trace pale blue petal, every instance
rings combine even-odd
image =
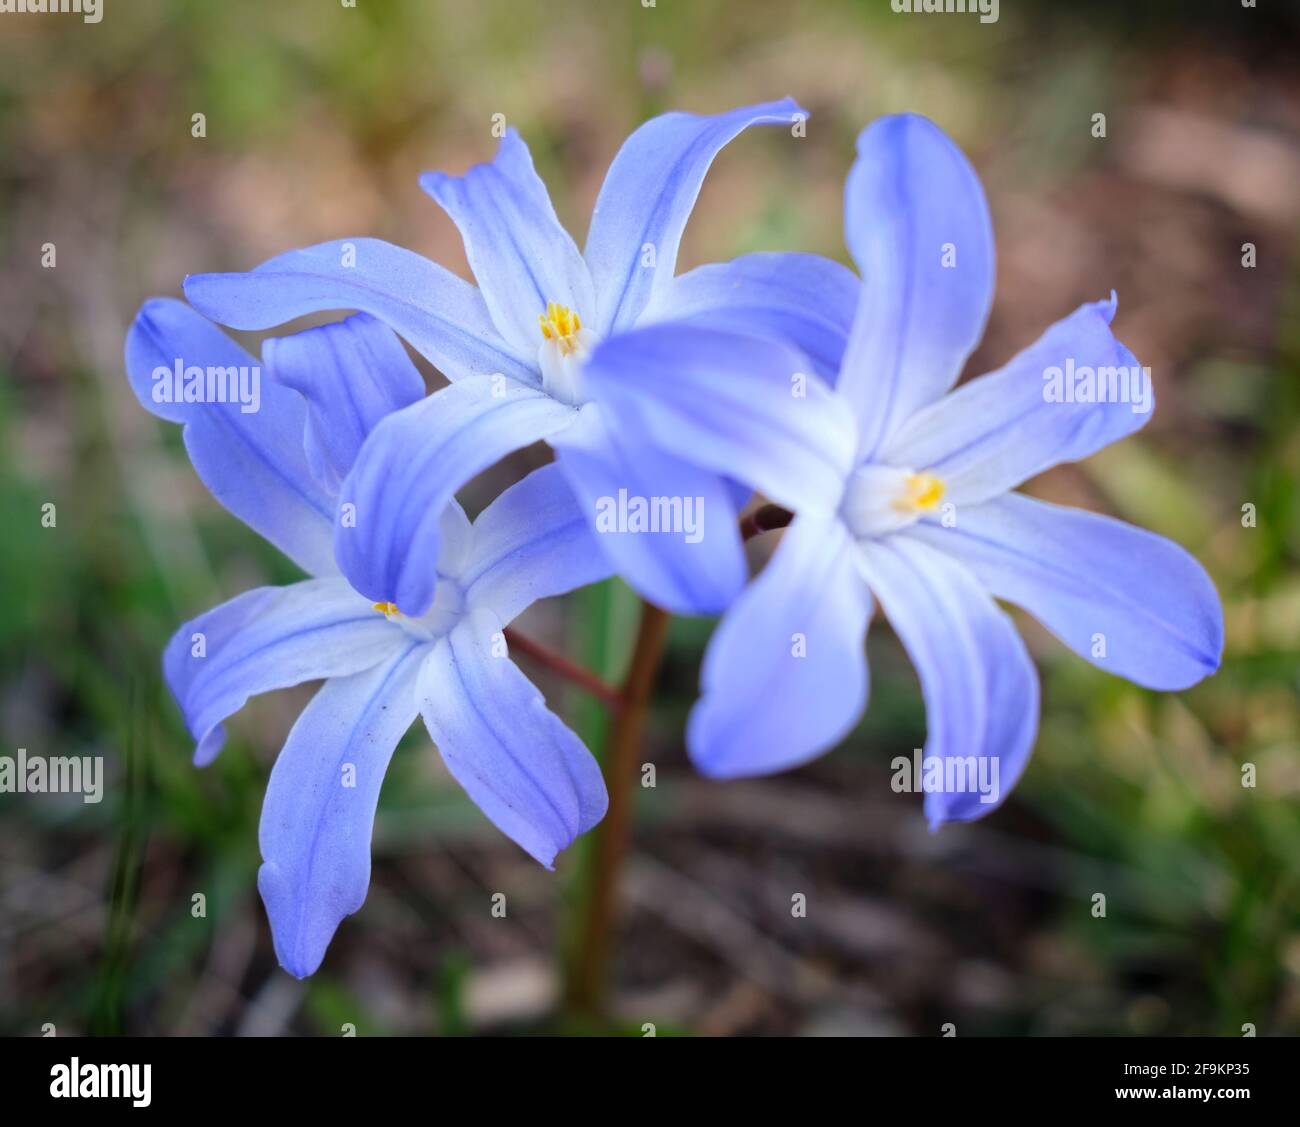
[[[308,461],[318,482],[333,495],[351,467],[365,438],[382,418],[424,397],[424,382],[399,340],[386,325],[365,313],[336,323],[264,342],[263,358],[269,377],[303,395],[307,402],[305,446]]]
[[[1006,798],[1026,766],[1036,736],[1039,713],[1039,688],[1036,672],[1015,627],[971,573],[943,553],[902,533],[861,544],[860,566],[919,675],[927,714],[926,758],[937,757],[948,768],[965,768],[954,777],[962,782],[926,793],[925,810],[932,827],[951,821],[970,821],[989,813]]]
[[[388,324],[451,380],[473,375],[498,373],[525,382],[539,383],[535,350],[519,354],[498,334],[479,290],[438,265],[414,253],[373,238],[337,240],[280,254],[248,272],[190,275],[184,282],[185,295],[194,307],[213,320],[240,330],[269,329],[306,314],[336,310],[355,310],[371,314]]]
[[[706,776],[728,778],[765,774],[798,766],[834,746],[850,732],[866,706],[868,686],[865,637],[872,606],[870,593],[855,564],[855,546],[839,519],[800,516],[789,526],[771,560],[724,616],[707,648],[701,678],[701,698],[690,715],[687,746],[695,766]]]
[[[628,137],[613,161],[597,198],[584,254],[595,283],[599,312],[594,325],[601,335],[632,325],[653,297],[672,280],[683,232],[711,163],[723,147],[749,126],[761,124],[789,125],[806,112],[790,97],[709,116],[674,111],[649,120]],[[648,265],[647,247],[653,251],[653,265]]]
[[[453,499],[446,503],[440,522],[437,564],[441,574],[459,576],[468,561],[473,542],[474,532],[470,521],[462,506]]]
[[[144,304],[128,332],[125,349],[126,368],[132,388],[143,406],[159,417],[185,425],[184,442],[196,472],[219,502],[311,574],[336,574],[330,534],[334,500],[313,477],[304,450],[305,406],[300,396],[261,377],[261,365],[220,330],[184,304],[172,299],[152,299]],[[248,411],[241,402],[174,403],[158,402],[173,383],[176,365],[182,368],[244,369],[248,389],[256,388],[256,411]],[[162,368],[167,378],[153,378]]]
[[[733,487],[720,475],[697,467],[609,428],[596,404],[584,407],[579,424],[552,439],[557,459],[594,530],[600,550],[622,578],[642,596],[663,609],[680,614],[715,614],[724,609],[746,584],[747,571]],[[680,506],[680,520],[659,521],[659,531],[649,531],[637,524],[633,511],[638,505],[646,508],[657,501]]]
[[[671,280],[639,322],[694,320],[711,327],[790,342],[810,359],[814,373],[833,385],[837,379],[858,301],[859,281],[852,271],[831,260],[814,255],[794,253],[759,253],[742,256],[728,263],[701,266]]]
[[[222,722],[240,709],[250,696],[314,680],[357,673],[384,660],[402,645],[405,635],[341,579],[313,579],[282,588],[260,588],[248,591],[183,625],[170,640],[164,655],[164,674],[196,743],[194,762],[201,766],[213,761],[225,740]]]
[[[1103,669],[1152,689],[1175,690],[1190,686],[1217,670],[1223,649],[1223,611],[1213,583],[1191,554],[1169,540],[1111,518],[1012,494],[958,511],[956,525],[948,529],[928,522],[916,525],[909,533],[954,556],[973,572],[994,596],[1024,607],[1074,651]]]
[[[263,862],[258,874],[258,886],[270,920],[277,957],[282,967],[299,979],[315,973],[341,920],[361,907],[369,887],[371,838],[378,795],[393,751],[418,714],[415,686],[419,668],[429,648],[409,638],[398,652],[365,673],[328,680],[308,704],[293,727],[271,773],[262,810],[259,841]]]
[[[500,621],[487,610],[473,612],[439,642],[420,672],[418,691],[421,711],[431,736],[449,770],[490,820],[541,864],[551,869],[556,854],[603,818],[608,801],[599,766],[578,737],[547,707],[540,693],[506,655]]]
[[[560,431],[574,422],[578,412],[535,389],[483,376],[460,380],[382,421],[366,441],[339,493],[340,511],[335,536],[335,551],[340,567],[356,589],[375,601],[393,601],[405,615],[424,614],[433,601],[439,550],[440,523],[447,504],[462,486],[506,455]]]
[[[431,171],[420,178],[421,187],[445,209],[460,230],[470,265],[498,331],[523,355],[535,355],[543,342],[538,319],[552,300],[575,310],[584,322],[595,316],[595,301],[590,273],[573,239],[560,224],[544,184],[536,173],[528,147],[513,128],[507,130],[493,162],[474,166],[461,178]]]
[[[981,337],[992,300],[994,284],[994,244],[990,217],[981,185],[969,162],[943,131],[925,118],[909,114],[881,118],[863,131],[858,140],[858,156],[846,184],[845,215],[846,240],[863,280],[860,302],[838,386],[851,400],[862,422],[861,452],[864,459],[871,457],[885,439],[917,410],[940,399],[953,385]]]
[[[533,602],[609,578],[612,568],[598,544],[587,513],[581,507],[561,468],[553,463],[536,470],[501,493],[473,522],[471,547],[458,577],[469,607],[487,607],[506,625]]]
[[[834,511],[838,506],[854,454],[855,424],[847,403],[813,373],[808,358],[788,345],[690,324],[658,324],[633,329],[602,342],[592,354],[583,373],[590,396],[608,412],[612,425],[624,439],[648,442],[693,464],[746,483],[776,503],[796,511]]]
[[[1087,304],[1048,329],[1041,338],[999,370],[964,384],[939,402],[921,410],[892,435],[879,454],[881,462],[934,472],[945,482],[945,500],[959,506],[975,504],[1001,494],[1054,465],[1082,459],[1141,428],[1149,418],[1153,401],[1150,382],[1131,352],[1112,335],[1109,324],[1114,312],[1114,300]],[[1044,374],[1068,366],[1097,370],[1119,388],[1130,387],[1128,373],[1133,373],[1133,387],[1147,389],[1127,402],[1112,398],[1105,403],[1054,401],[1045,391],[1050,385]]]

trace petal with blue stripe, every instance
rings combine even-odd
[[[277,959],[288,972],[299,978],[315,973],[341,920],[361,908],[369,887],[371,838],[379,793],[392,753],[418,714],[415,684],[428,647],[408,639],[401,649],[382,663],[362,673],[328,680],[300,715],[273,767],[264,800],[258,837],[263,861],[258,874],[258,887],[270,919]]]
[[[251,696],[323,678],[354,674],[377,664],[399,648],[405,635],[339,578],[307,580],[287,587],[259,588],[244,593],[181,626],[169,643],[164,654],[164,674],[196,743],[194,762],[202,767],[213,760],[224,742],[223,721],[238,711]]]
[[[604,816],[608,799],[598,763],[576,735],[546,705],[540,693],[507,656],[500,620],[488,610],[473,611],[438,643],[421,670],[417,691],[425,724],[448,769],[490,820],[544,867],[552,868],[556,855]]]
[[[721,149],[751,125],[790,125],[805,112],[791,97],[712,115],[670,112],[645,122],[627,138],[610,166],[595,206],[584,253],[597,291],[598,313],[594,326],[601,336],[631,326],[656,296],[673,279],[681,239],[709,168]]]
[[[334,500],[313,475],[303,446],[307,412],[302,397],[270,380],[262,380],[260,364],[219,329],[183,303],[172,299],[153,299],[145,303],[128,332],[125,349],[126,367],[131,385],[143,407],[162,418],[184,425],[184,442],[196,472],[219,502],[312,575],[337,574],[330,537]],[[256,391],[256,404],[227,397],[225,402],[214,401],[218,383],[229,385],[230,373]],[[207,401],[184,401],[186,385]],[[181,401],[177,401],[177,371],[181,373]],[[197,383],[184,376],[190,370],[197,372]]]

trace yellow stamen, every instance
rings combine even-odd
[[[903,496],[897,502],[898,507],[906,511],[918,511],[929,512],[937,509],[945,493],[945,483],[937,476],[928,472],[920,472],[912,475],[908,478]]]
[[[373,604],[373,609],[384,614],[386,617],[391,618],[400,614],[399,610],[395,603],[390,602],[377,602]]]
[[[579,315],[568,307],[555,302],[548,302],[545,313],[538,316],[542,334],[545,339],[557,341],[563,353],[567,354],[572,353],[577,346],[576,335],[581,328]]]

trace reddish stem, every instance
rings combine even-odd
[[[616,713],[603,764],[609,801],[606,817],[593,831],[593,868],[578,945],[569,972],[567,1003],[572,1012],[589,1017],[602,1017],[612,961],[618,905],[618,885],[631,834],[634,795],[633,784],[638,772],[638,760],[649,703],[665,646],[670,616],[663,610],[643,601],[640,623],[630,665],[622,687],[623,707]]]
[[[512,628],[507,627],[504,632],[510,650],[522,653],[548,669],[591,693],[612,709],[617,710],[622,706],[623,698],[617,689],[609,685],[596,675],[562,655],[519,633]]]
[[[777,505],[766,504],[751,512],[740,521],[741,538],[746,541],[762,533],[786,527],[793,518],[793,514]]]

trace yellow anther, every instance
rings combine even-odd
[[[575,338],[582,326],[578,314],[566,306],[553,302],[548,302],[545,313],[538,316],[542,335],[547,340],[556,340],[564,354],[570,354],[578,346]]]
[[[897,502],[898,507],[905,511],[913,511],[928,512],[937,509],[945,493],[945,486],[943,480],[929,472],[913,473],[907,480],[904,493]]]
[[[377,602],[373,604],[373,609],[384,614],[386,617],[391,618],[400,614],[399,610],[395,603],[390,602]]]

